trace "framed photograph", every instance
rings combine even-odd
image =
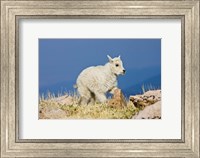
[[[27,1],[17,1],[3,0],[1,4],[1,157],[178,157],[199,158],[199,152],[199,43],[199,0],[191,1],[111,1],[53,1],[43,0]]]

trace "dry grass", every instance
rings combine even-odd
[[[132,102],[127,102],[127,106],[122,108],[114,108],[110,107],[106,104],[103,104],[97,103],[94,105],[78,105],[77,103],[78,98],[76,94],[70,94],[75,100],[73,105],[63,105],[55,101],[55,95],[52,95],[52,94],[48,96],[48,98],[41,97],[39,102],[40,112],[40,116],[41,114],[41,109],[47,108],[52,109],[52,108],[56,109],[60,109],[66,112],[66,116],[64,116],[64,119],[131,119],[140,109],[134,107]]]
[[[75,106],[77,105],[68,106],[64,106],[66,105],[61,106],[61,109],[67,112],[68,118],[89,119],[131,119],[135,113],[136,112],[133,106],[134,105],[128,105],[127,107],[121,108],[116,108],[108,107],[107,105],[99,104],[94,104],[96,105]]]

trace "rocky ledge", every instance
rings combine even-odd
[[[161,119],[161,90],[150,90],[152,91],[148,91],[141,95],[130,96],[130,100],[134,105],[137,108],[143,109],[137,113],[137,114],[133,116],[133,119]]]

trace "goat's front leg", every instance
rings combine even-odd
[[[104,93],[95,93],[95,95],[97,99],[100,103],[104,103],[108,100],[107,99]]]

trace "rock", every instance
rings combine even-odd
[[[142,94],[148,98],[152,97],[153,99],[158,101],[161,100],[161,90],[151,90],[146,92],[144,94]]]
[[[42,119],[59,119],[63,118],[62,119],[66,117],[66,112],[62,110],[55,106],[55,107],[50,106],[47,106],[40,108],[39,114],[39,118]]]
[[[144,109],[143,108],[145,107],[153,104],[156,103],[156,102],[161,100],[161,90],[151,90],[146,92],[142,95],[140,95],[130,96],[129,100],[133,103],[135,107],[140,108]]]
[[[143,101],[143,96],[141,95],[136,95],[134,96],[130,96],[130,101],[134,102]]]
[[[161,117],[161,101],[159,101],[157,102],[152,105],[145,107],[144,110],[140,111],[138,114],[133,117],[133,119],[160,119]]]
[[[54,100],[55,101],[62,105],[73,105],[74,103],[74,98],[73,97],[68,95],[64,95],[64,96],[59,97]]]
[[[127,104],[124,96],[121,90],[122,89],[116,89],[114,92],[112,99],[111,98],[108,102],[108,106],[110,106],[116,108],[121,108],[127,106]]]
[[[150,105],[144,101],[138,101],[140,102],[136,102],[135,101],[134,106],[138,108],[142,108],[142,109],[147,106]]]

